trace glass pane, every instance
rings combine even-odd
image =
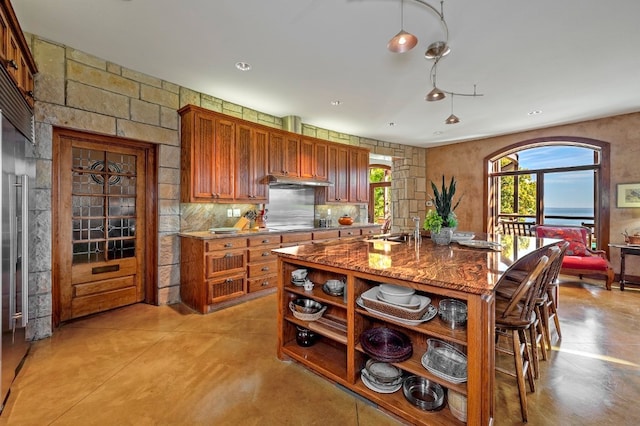
[[[536,186],[536,175],[520,175],[518,178],[518,213],[522,215],[535,215],[536,211],[536,201],[537,197]]]
[[[113,167],[112,171],[115,172],[127,174],[135,176],[136,168],[136,157],[132,155],[121,154],[119,153],[107,152],[107,160],[110,165],[110,170],[112,166]]]
[[[92,262],[104,261],[104,242],[95,242],[77,243],[73,244],[73,264],[91,263]]]
[[[100,180],[95,175],[91,173],[87,173],[79,172],[74,171],[72,179],[73,185],[72,192],[76,194],[103,194],[104,186]]]
[[[106,236],[104,230],[104,223],[103,219],[88,219],[82,220],[78,219],[74,219],[72,222],[73,240],[77,241],[93,239],[104,239]]]
[[[135,216],[135,198],[114,197],[110,197],[108,201],[109,201],[109,206],[108,215],[113,217],[114,216]]]
[[[73,158],[72,163],[72,168],[75,169],[86,170],[93,169],[96,163],[104,163],[104,151],[99,151],[76,147],[74,147],[72,153]]]
[[[547,173],[544,179],[544,223],[549,224],[579,225],[586,224],[592,224],[594,221],[594,171],[577,171],[573,172]]]
[[[518,170],[528,170],[569,167],[576,166],[597,164],[594,155],[594,150],[592,149],[574,146],[568,146],[549,146],[532,148],[523,150],[509,156],[516,162]]]
[[[109,238],[130,237],[135,236],[135,227],[136,223],[135,218],[124,218],[122,219],[109,219],[109,233]]]
[[[500,191],[499,197],[500,201],[500,207],[499,214],[509,214],[515,212],[514,184],[515,180],[513,176],[504,176],[498,178]]]
[[[109,241],[108,248],[109,246],[109,259],[117,259],[133,257],[135,256],[135,239],[127,239],[125,240],[117,240]]]
[[[110,184],[109,189],[109,194],[114,195],[135,195],[136,191],[136,181],[135,177],[131,176],[112,176],[112,180],[114,181],[114,184]],[[117,181],[113,178],[117,177]]]
[[[104,217],[104,199],[101,197],[79,196],[72,196],[72,214],[74,218],[100,217]]]

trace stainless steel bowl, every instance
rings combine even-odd
[[[316,301],[311,299],[303,298],[299,298],[295,300],[294,299],[293,303],[295,310],[300,313],[307,314],[314,314],[320,311],[323,307],[323,305]]]
[[[420,376],[413,375],[406,378],[403,383],[403,394],[408,401],[414,405],[424,410],[429,411],[437,410],[443,407],[444,403],[444,390],[441,385],[437,383]]]

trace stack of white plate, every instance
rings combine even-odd
[[[370,389],[379,393],[393,393],[399,390],[402,386],[403,381],[402,370],[391,364],[371,359],[367,361],[366,365],[361,372],[361,381]]]

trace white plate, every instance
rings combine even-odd
[[[472,240],[474,237],[476,235],[472,232],[467,232],[457,231],[452,233],[452,241],[456,242]]]
[[[412,296],[410,302],[406,304],[396,303],[386,300],[383,293],[379,292],[378,292],[376,296],[378,300],[387,304],[406,308],[411,309],[416,309],[416,310],[420,307],[421,303],[421,298],[416,295]]]
[[[222,227],[220,228],[210,228],[209,231],[213,233],[220,234],[228,234],[237,233],[239,229],[232,227]]]
[[[392,386],[386,387],[388,386],[382,387],[373,383],[369,380],[365,376],[361,374],[361,379],[367,388],[379,393],[394,393],[402,388],[402,383]]]
[[[502,250],[502,246],[500,243],[496,242],[481,240],[471,240],[467,241],[457,241],[458,244],[465,246],[476,248],[485,248],[495,250]]]
[[[362,308],[373,314],[377,315],[385,319],[391,320],[404,325],[416,326],[428,321],[434,318],[437,314],[438,310],[435,306],[429,305],[428,309],[421,319],[417,320],[409,320],[395,317],[391,315],[366,307],[361,297],[357,299],[356,303]]]
[[[381,303],[407,312],[408,313],[415,313],[426,307],[432,300],[428,297],[420,295],[413,295],[411,301],[410,305],[413,305],[414,300],[417,298],[420,302],[418,306],[414,307],[409,307],[405,305],[404,306],[386,301],[387,300],[382,300],[377,296],[380,294],[379,287],[373,287],[361,294],[361,296],[364,300],[368,300],[374,302]]]

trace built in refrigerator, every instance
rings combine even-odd
[[[0,372],[1,391],[0,410],[4,408],[9,392],[11,384],[16,376],[29,349],[25,334],[28,318],[29,227],[29,200],[32,194],[29,189],[35,180],[35,161],[33,139],[33,113],[2,68],[0,71],[0,117],[2,125],[0,136],[0,162],[2,169],[0,180],[0,199],[1,203],[0,232],[2,239],[0,248],[2,286],[2,302],[0,306],[0,315],[2,335],[1,344]]]

